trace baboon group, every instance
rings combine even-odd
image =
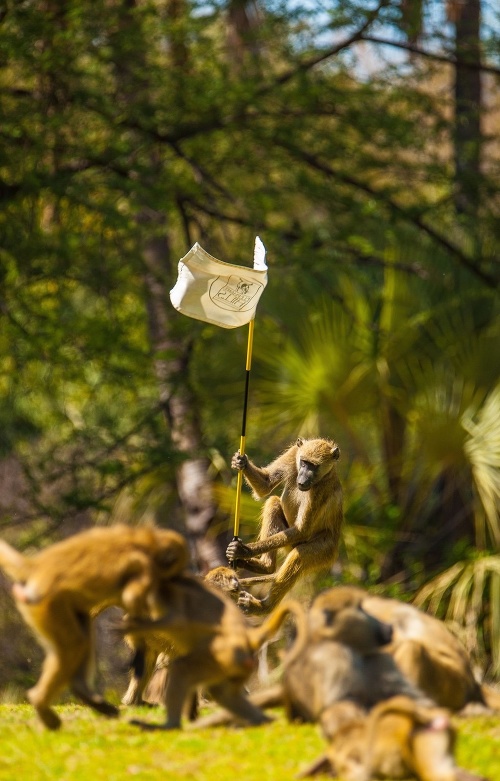
[[[342,491],[336,468],[341,451],[332,439],[299,439],[264,469],[255,465],[247,455],[234,454],[232,468],[241,470],[256,499],[268,497],[264,503],[258,540],[247,544],[235,538],[225,552],[232,567],[219,567],[202,576],[191,573],[188,546],[183,536],[173,530],[117,524],[83,531],[27,557],[0,539],[0,566],[12,582],[12,592],[17,608],[46,652],[39,680],[26,694],[45,727],[59,729],[61,720],[51,705],[66,687],[85,704],[107,717],[119,716],[120,709],[103,698],[92,686],[95,657],[94,626],[96,616],[110,605],[122,608],[123,616],[115,628],[117,640],[124,638],[131,651],[131,679],[122,700],[123,706],[160,701],[165,707],[165,722],[133,721],[141,729],[177,729],[188,720],[197,729],[225,724],[262,725],[272,720],[274,707],[282,708],[291,723],[310,722],[318,724],[327,744],[324,754],[308,768],[297,768],[300,777],[324,774],[352,781],[415,778],[424,781],[478,781],[479,777],[457,766],[454,757],[455,730],[451,716],[473,702],[485,709],[500,709],[500,694],[476,681],[466,651],[444,623],[405,602],[373,595],[359,586],[334,586],[315,595],[309,605],[286,595],[298,579],[313,571],[329,567],[336,559],[343,520]],[[293,635],[281,656],[278,684],[248,691],[259,650],[292,617]],[[199,715],[200,695],[213,704],[208,715]],[[253,595],[252,586],[269,586],[265,597]],[[277,569],[277,554],[282,547],[288,551]],[[256,575],[236,574],[235,567]],[[270,494],[280,486],[281,496]]]

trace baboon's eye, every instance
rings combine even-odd
[[[332,626],[334,622],[335,616],[336,615],[335,611],[328,609],[326,609],[323,611],[325,623],[325,626]]]

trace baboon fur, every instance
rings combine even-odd
[[[138,705],[143,704],[156,705],[165,703],[166,687],[169,663],[172,647],[170,643],[166,644],[164,635],[151,633],[138,640],[135,636],[126,636],[125,641],[135,653],[140,649],[143,656],[141,676],[137,676],[132,672],[127,690],[122,699],[123,705]],[[233,569],[223,566],[219,566],[208,571],[204,577],[204,581],[228,594],[233,600],[237,600],[241,587],[238,577]],[[197,698],[195,694],[187,707],[187,715],[191,720],[197,717]]]
[[[258,540],[245,545],[238,539],[233,540],[227,548],[226,555],[229,561],[256,573],[269,576],[271,588],[262,600],[245,591],[240,594],[238,604],[248,613],[261,613],[273,609],[301,576],[309,572],[327,567],[334,562],[337,555],[343,519],[342,490],[336,468],[340,453],[339,446],[329,439],[300,439],[265,468],[257,467],[245,454],[236,453],[231,462],[234,469],[242,471],[246,482],[251,488],[255,499],[266,498],[277,486],[282,486],[281,496],[271,495],[264,503]],[[292,548],[276,573],[276,563],[278,550],[285,547]]]
[[[442,621],[411,605],[398,600],[372,595],[363,589],[358,588],[362,606],[369,614],[392,626],[393,634],[391,642],[384,650],[392,655],[397,665],[406,678],[435,701],[438,705],[453,711],[460,710],[470,703],[477,703],[493,709],[500,709],[500,695],[490,688],[477,682],[474,676],[469,657],[461,643]],[[309,622],[320,626],[331,596],[335,598],[335,589],[320,593],[313,602],[309,613]]]
[[[146,729],[174,729],[180,727],[184,708],[191,694],[201,687],[217,702],[246,724],[262,724],[269,720],[262,710],[251,703],[246,696],[244,686],[256,666],[256,652],[266,640],[276,633],[289,613],[295,614],[297,622],[304,620],[303,612],[298,604],[290,600],[276,608],[259,627],[251,626],[237,606],[226,594],[193,575],[183,575],[163,582],[160,595],[164,605],[164,615],[158,620],[137,619],[125,622],[123,632],[134,634],[138,639],[155,637],[171,648],[165,698],[166,722],[162,725],[153,725],[139,721],[133,722]]]
[[[109,527],[92,528],[51,545],[31,556],[25,556],[0,539],[0,566],[14,583],[12,589],[16,605],[27,624],[31,627],[45,652],[43,667],[38,683],[27,692],[28,698],[46,727],[57,730],[61,721],[49,703],[67,686],[86,704],[106,716],[116,716],[119,710],[91,689],[90,680],[94,658],[93,616],[106,607],[113,605],[121,606],[130,615],[159,615],[159,604],[156,598],[156,588],[160,578],[178,574],[187,566],[189,557],[187,545],[182,536],[173,531],[143,527],[134,528],[119,524]]]

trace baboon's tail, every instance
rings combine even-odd
[[[12,581],[21,581],[26,579],[29,573],[29,568],[28,559],[6,542],[0,539],[0,567]]]
[[[295,619],[296,634],[293,645],[287,652],[286,658],[288,662],[292,661],[298,654],[304,646],[307,638],[307,623],[305,611],[300,603],[295,600],[290,599],[285,601],[276,607],[259,627],[252,627],[249,631],[251,646],[255,652],[271,637],[278,631],[287,616],[291,614]]]

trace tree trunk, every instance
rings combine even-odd
[[[161,406],[175,446],[185,458],[176,475],[177,488],[184,515],[185,532],[191,548],[194,567],[201,572],[226,562],[223,552],[208,532],[217,510],[213,494],[213,483],[209,473],[209,460],[204,455],[198,403],[189,381],[189,367],[191,340],[182,335],[184,331],[170,302],[168,293],[174,282],[173,276],[176,265],[172,261],[169,241],[167,216],[159,211],[154,203],[144,202],[137,215],[137,223],[141,226],[138,250],[144,262],[143,280],[149,325],[149,332]],[[128,106],[132,106],[135,99],[147,92],[147,41],[141,38],[135,15],[137,0],[124,0],[115,47],[115,68],[119,98]],[[184,8],[183,0],[167,0],[165,9],[172,23],[172,39],[170,51],[172,67],[178,69],[180,81],[187,65],[188,50],[182,39],[182,15]],[[161,175],[161,149],[151,153],[149,171],[136,174],[142,177],[140,191],[147,193],[154,189],[147,186],[148,182]],[[133,58],[128,48],[132,39],[136,44]]]
[[[158,383],[160,401],[165,419],[170,429],[172,440],[178,451],[186,457],[176,474],[177,489],[184,513],[184,522],[196,569],[203,572],[213,567],[227,563],[215,539],[207,534],[217,511],[213,495],[213,485],[209,473],[210,462],[203,454],[204,449],[197,401],[189,380],[189,364],[191,349],[191,340],[176,334],[172,317],[182,317],[174,312],[168,297],[168,291],[172,286],[172,268],[165,216],[148,208],[139,217],[140,223],[151,225],[153,234],[162,233],[146,240],[143,252],[145,266],[144,283],[155,372]]]

